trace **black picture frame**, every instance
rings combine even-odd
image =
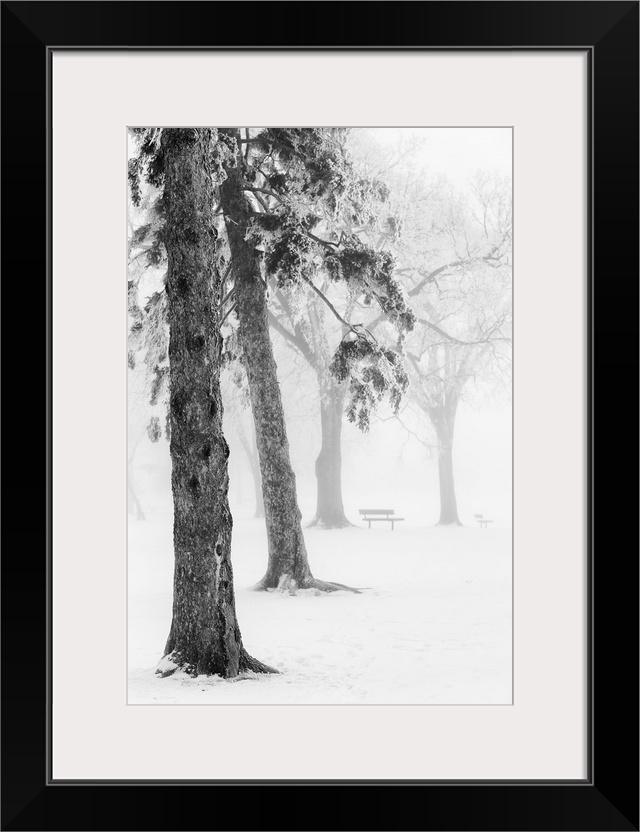
[[[20,449],[6,476],[5,548],[2,563],[3,630],[2,635],[2,830],[310,829],[404,830],[638,830],[638,542],[637,538],[638,218],[638,2],[577,2],[435,2],[305,3],[169,2],[2,2],[3,215],[2,290],[11,321],[5,343],[5,435]],[[591,228],[589,264],[589,537],[589,769],[586,781],[237,782],[220,784],[173,782],[53,782],[49,780],[50,635],[51,503],[51,300],[49,200],[50,66],[51,49],[173,48],[278,48],[587,50],[590,62],[589,213]],[[47,520],[38,532],[33,516],[46,514]],[[34,473],[46,459],[46,476]],[[47,429],[44,423],[45,378]]]

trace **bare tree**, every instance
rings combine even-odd
[[[321,444],[315,467],[317,486],[316,514],[308,526],[317,526],[327,529],[340,528],[352,525],[345,515],[342,492],[342,450],[341,445],[342,425],[348,393],[348,384],[339,381],[331,371],[330,363],[336,344],[330,344],[326,309],[314,293],[305,292],[304,319],[296,310],[284,290],[279,289],[275,292],[269,313],[269,320],[273,329],[281,335],[286,343],[297,351],[314,371],[319,391]],[[325,296],[330,295],[328,281],[324,281],[319,287]],[[338,340],[345,334],[345,326],[339,325]]]
[[[453,456],[454,431],[458,406],[471,381],[478,388],[500,383],[500,379],[510,378],[512,305],[511,298],[511,204],[510,183],[479,174],[474,181],[471,193],[464,196],[441,184],[423,199],[423,213],[411,216],[402,244],[405,265],[399,269],[416,312],[417,322],[406,348],[411,379],[411,400],[427,417],[435,432],[437,441],[440,494],[440,525],[460,524],[455,488]],[[412,211],[422,200],[413,198]]]
[[[364,140],[363,164],[368,174],[384,179],[390,190],[387,228],[376,225],[374,245],[391,247],[398,259],[397,272],[416,315],[416,323],[406,343],[407,367],[411,380],[408,401],[425,416],[435,435],[435,443],[427,436],[416,436],[427,447],[437,446],[440,501],[439,525],[460,524],[455,487],[453,455],[455,422],[459,404],[471,387],[486,389],[511,377],[511,261],[512,215],[510,181],[479,172],[466,191],[456,191],[443,177],[430,177],[415,168],[414,145],[383,150]],[[376,335],[385,322],[379,314],[366,325]],[[395,415],[402,422],[402,414]]]

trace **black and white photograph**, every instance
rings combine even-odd
[[[385,705],[503,705],[512,703],[513,552],[512,547],[512,203],[513,133],[511,127],[142,127],[128,128],[128,383],[127,702],[132,705]]]
[[[28,511],[44,506],[44,536],[30,517],[6,525],[18,543],[3,562],[5,699],[2,829],[284,829],[638,830],[637,708],[638,561],[627,553],[628,526],[611,520],[635,515],[634,490],[618,487],[620,454],[611,453],[611,437],[637,431],[637,408],[617,403],[629,384],[638,309],[638,0],[597,3],[386,3],[309,7],[316,15],[231,3],[36,3],[2,0],[3,96],[4,134],[4,289],[17,295],[5,308],[20,314],[29,286],[29,330],[4,366],[22,402],[4,411],[22,423],[6,433],[45,461],[45,478],[21,452],[5,493]],[[611,648],[622,637],[632,660],[631,675]],[[277,811],[257,812],[251,802],[275,796]],[[43,375],[45,407],[28,402]]]

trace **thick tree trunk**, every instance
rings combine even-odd
[[[221,184],[220,193],[232,257],[236,306],[239,322],[238,337],[248,378],[250,399],[254,418],[261,473],[268,544],[268,564],[265,576],[254,586],[255,590],[313,588],[328,591],[348,588],[343,585],[319,581],[313,577],[308,562],[296,492],[295,475],[292,469],[282,401],[268,325],[265,282],[262,278],[258,253],[246,240],[250,214],[243,192],[242,155],[238,153],[236,167],[228,168],[228,178]],[[223,131],[238,141],[241,137],[237,129]]]
[[[244,651],[236,616],[230,553],[232,520],[228,504],[228,447],[222,432],[222,402],[220,388],[221,341],[218,311],[221,279],[215,264],[216,237],[213,215],[214,194],[209,155],[214,137],[211,130],[164,129],[162,139],[165,169],[166,246],[168,258],[167,288],[169,329],[171,455],[174,510],[174,587],[172,623],[163,658],[156,671],[165,677],[180,667],[189,673],[234,677],[244,670],[271,671]]]
[[[351,525],[344,512],[342,493],[342,470],[341,439],[344,402],[344,391],[335,383],[321,384],[321,449],[315,465],[317,484],[317,505],[315,517],[309,525],[328,529],[341,528]]]
[[[448,395],[443,405],[433,409],[430,413],[431,419],[436,431],[438,442],[438,460],[440,500],[441,507],[438,525],[461,525],[458,515],[453,466],[453,445],[455,418],[458,404],[457,397]]]

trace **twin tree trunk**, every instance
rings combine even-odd
[[[220,198],[226,224],[233,265],[234,291],[239,322],[238,336],[247,375],[260,464],[268,545],[268,564],[266,574],[255,586],[255,590],[310,588],[331,591],[348,587],[315,579],[310,571],[301,523],[301,514],[297,501],[295,475],[292,469],[282,401],[268,325],[265,282],[261,273],[259,254],[246,239],[250,216],[250,210],[243,191],[243,154],[238,150],[235,167],[228,168],[227,178],[220,187]],[[240,130],[227,129],[222,132],[235,139],[240,147]]]
[[[458,405],[458,396],[448,393],[443,404],[433,408],[428,412],[436,432],[438,443],[438,459],[440,499],[441,507],[438,525],[461,525],[458,515],[453,468],[453,446],[455,419]]]
[[[342,496],[342,469],[341,440],[345,392],[336,382],[320,380],[321,403],[321,449],[315,465],[317,484],[317,504],[315,517],[309,525],[322,527],[326,529],[341,528],[352,525],[345,515]]]
[[[172,623],[163,658],[157,672],[165,677],[180,667],[189,673],[233,677],[246,670],[271,671],[244,651],[236,616],[230,553],[232,520],[228,504],[228,447],[222,432],[222,404],[220,386],[221,341],[218,307],[222,282],[215,263],[216,241],[213,212],[214,188],[209,156],[215,136],[210,129],[164,129],[162,136],[165,170],[166,247],[168,258],[167,291],[170,335],[169,358],[172,483],[174,507],[174,587]]]

